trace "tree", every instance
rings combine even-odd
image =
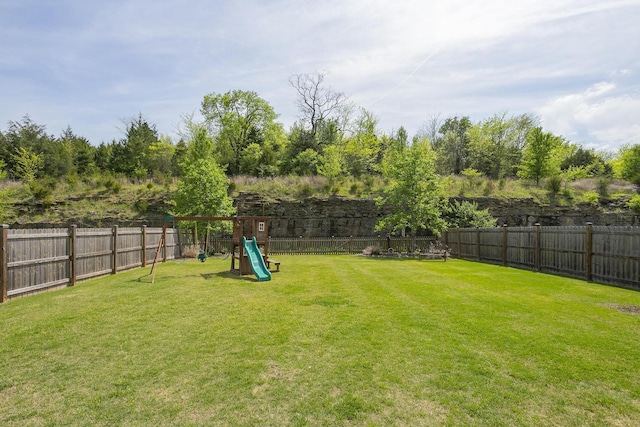
[[[67,146],[70,147],[73,169],[73,171],[80,175],[87,175],[93,173],[96,166],[95,162],[96,148],[92,146],[86,138],[77,136],[73,132],[69,125],[66,130],[64,130],[59,139]]]
[[[221,165],[228,165],[227,173],[234,175],[240,173],[240,166],[243,150],[250,144],[265,140],[267,134],[273,131],[273,127],[277,126],[276,121],[277,115],[271,106],[255,92],[249,91],[234,90],[221,94],[212,93],[205,96],[201,106],[201,112],[205,119],[205,123],[216,139],[216,147]]]
[[[229,182],[223,171],[212,157],[195,160],[184,165],[183,170],[184,176],[179,182],[174,196],[175,214],[182,216],[227,216],[233,213],[232,202],[228,195]],[[218,229],[224,228],[224,224],[214,223],[211,228]]]
[[[372,174],[378,172],[378,161],[380,152],[381,144],[380,140],[377,135],[377,128],[378,120],[369,112],[361,108],[361,113],[357,120],[355,133],[352,137],[346,139],[344,151],[347,171],[353,176],[358,177],[364,174]]]
[[[439,176],[435,173],[434,154],[427,139],[418,139],[409,147],[390,156],[384,166],[385,177],[390,181],[378,203],[388,209],[390,213],[377,222],[376,229],[397,231],[408,227],[413,239],[419,229],[429,230],[438,236],[447,225],[441,215],[445,208],[444,191],[440,184]]]
[[[344,155],[340,147],[333,145],[325,148],[323,153],[320,157],[320,164],[317,169],[319,175],[321,175],[327,178],[330,185],[333,185],[338,178],[344,173]]]
[[[614,169],[618,177],[625,179],[639,186],[640,186],[640,143],[632,146],[625,146],[620,149],[618,158],[614,162]]]
[[[514,176],[517,172],[517,168],[520,162],[527,134],[537,123],[537,119],[530,115],[525,114],[508,118],[504,112],[471,126],[468,131],[470,154],[470,161],[469,166],[482,172],[491,178],[498,179],[507,176]]]
[[[441,126],[438,131],[439,136],[431,141],[438,159],[437,165],[440,173],[452,173],[458,175],[468,166],[469,160],[469,137],[467,132],[472,124],[469,117],[465,116],[461,118],[455,117],[447,118]]]
[[[301,114],[301,120],[305,129],[308,129],[312,138],[315,138],[320,124],[331,118],[334,113],[338,112],[341,105],[347,100],[343,93],[333,91],[331,88],[324,85],[324,80],[327,73],[315,73],[313,74],[302,74],[292,75],[289,80],[290,84],[295,89],[298,94],[297,105]]]
[[[44,162],[41,155],[39,155],[32,150],[24,147],[19,147],[17,151],[13,156],[14,166],[14,174],[25,183],[30,184],[37,178],[44,165]]]
[[[143,178],[147,176],[152,167],[149,162],[149,148],[158,142],[158,133],[154,125],[148,123],[140,113],[137,118],[129,120],[126,124],[126,134],[125,138],[114,144],[112,148],[111,169],[115,172],[122,173],[129,177]]]
[[[561,144],[562,140],[550,133],[543,132],[542,127],[536,127],[529,132],[526,139],[526,143],[518,174],[522,178],[535,180],[537,186],[539,185],[540,179],[559,173],[559,162],[554,160],[554,152]]]

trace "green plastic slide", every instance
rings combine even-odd
[[[251,265],[251,269],[259,281],[267,281],[271,280],[271,273],[267,268],[264,261],[263,257],[257,244],[255,237],[253,237],[249,242],[243,235],[242,240],[243,244],[245,253],[248,258]]]

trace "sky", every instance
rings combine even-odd
[[[413,136],[433,117],[469,116],[474,123],[502,113],[513,115],[528,113],[539,117],[543,129],[586,147],[613,151],[625,144],[640,144],[640,0],[494,0],[474,1],[452,0],[235,0],[127,0],[0,0],[0,132],[28,114],[35,123],[46,126],[47,133],[58,136],[69,126],[76,135],[85,137],[94,145],[124,138],[124,124],[140,114],[161,133],[177,140],[184,118],[192,114],[197,121],[204,95],[239,90],[254,91],[274,108],[286,130],[299,118],[296,93],[288,81],[293,74],[326,73],[324,83],[334,91],[344,93],[352,103],[372,113],[379,121],[378,129],[388,134],[402,126]]]

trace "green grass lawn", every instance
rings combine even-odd
[[[224,425],[395,425],[399,426],[460,425],[511,426],[515,425],[628,426],[640,425],[640,316],[620,309],[640,305],[638,292],[501,267],[461,261],[378,260],[352,256],[279,256],[283,269],[269,283],[229,275],[229,260],[170,262],[159,266],[154,285],[142,269],[81,283],[74,287],[0,304],[0,426],[78,425],[99,426]]]

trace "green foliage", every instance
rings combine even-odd
[[[274,128],[278,126],[275,122],[277,115],[268,102],[258,96],[256,92],[250,91],[235,90],[220,94],[211,93],[205,96],[201,106],[201,112],[205,119],[206,126],[213,131],[215,137],[217,154],[222,166],[227,168],[228,174],[237,174],[241,172],[241,161],[243,152],[247,146],[253,143],[263,147],[269,134],[278,133]]]
[[[320,157],[320,164],[317,169],[319,174],[327,178],[331,186],[344,172],[345,168],[345,163],[344,156],[339,146],[332,145],[325,148],[322,155]]]
[[[466,228],[474,227],[483,228],[490,228],[496,226],[496,219],[489,213],[488,209],[480,210],[476,202],[461,201],[463,202],[454,201],[453,204],[450,204],[444,213],[448,228],[457,228],[455,227]]]
[[[383,192],[383,197],[378,201],[380,205],[390,208],[391,213],[379,220],[376,226],[376,230],[388,230],[397,231],[408,227],[414,236],[419,229],[430,230],[438,236],[446,225],[441,215],[445,207],[444,194],[439,177],[435,172],[434,155],[427,140],[423,139],[414,142],[412,146],[390,157],[385,169],[385,177],[389,179],[389,185]]]
[[[52,178],[47,178],[49,179],[33,180],[28,184],[29,190],[35,200],[45,202],[52,202],[52,196],[56,186],[56,180]]]
[[[459,174],[468,167],[470,151],[470,141],[468,131],[472,125],[471,119],[467,116],[459,118],[456,116],[445,119],[444,123],[439,127],[437,136],[433,137],[432,146],[436,152],[438,171],[443,174]]]
[[[640,195],[634,195],[627,204],[628,207],[638,213],[640,213]]]
[[[527,134],[537,123],[537,119],[527,114],[507,118],[504,112],[471,126],[468,130],[470,157],[469,166],[482,172],[487,176],[496,179],[508,176],[514,176],[521,161],[522,152]]]
[[[561,176],[559,175],[554,175],[550,177],[549,177],[546,182],[546,187],[549,192],[554,196],[558,195],[562,189],[563,180]]]
[[[626,146],[620,149],[618,158],[614,165],[614,169],[617,176],[623,179],[625,179],[637,185],[640,185],[640,143],[632,146]]]
[[[598,192],[592,191],[587,191],[582,194],[581,200],[585,203],[587,203],[593,205],[597,205],[599,201],[600,196],[599,196]]]
[[[538,186],[541,179],[560,172],[558,162],[554,161],[554,152],[562,143],[561,139],[550,133],[544,133],[541,127],[537,127],[530,130],[527,135],[522,160],[519,167],[518,176],[527,179],[533,179]]]
[[[174,214],[182,216],[225,216],[233,213],[232,201],[228,196],[228,181],[223,171],[212,158],[208,159],[200,159],[185,165],[184,170],[184,176],[178,185],[174,198]],[[225,227],[229,224],[215,223],[216,228]]]
[[[315,175],[319,164],[319,155],[315,150],[311,149],[307,149],[296,156],[293,163],[293,172],[299,175]]]
[[[44,166],[44,162],[42,156],[37,154],[29,148],[19,147],[16,153],[13,157],[14,163],[14,174],[25,183],[29,184],[34,181]]]

